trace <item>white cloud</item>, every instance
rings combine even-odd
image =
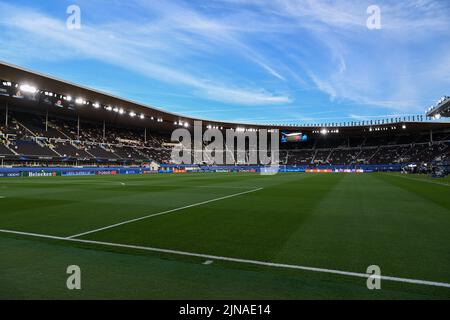
[[[126,2],[135,8],[133,19],[110,16],[111,20],[94,26],[86,22],[78,33],[65,30],[63,21],[26,8],[0,3],[0,25],[6,26],[2,34],[8,34],[7,46],[0,47],[1,57],[19,56],[23,59],[94,59],[112,64],[171,85],[208,100],[232,104],[263,107],[280,117],[276,106],[308,101],[328,101],[331,106],[344,109],[351,107],[368,108],[368,113],[420,112],[446,90],[450,84],[450,23],[448,18],[450,11],[447,1],[414,0],[406,1],[377,1],[382,13],[382,30],[370,31],[366,28],[367,6],[375,3],[370,0],[353,1],[333,0],[221,0],[204,2],[200,5],[184,1],[162,1],[157,4],[142,0]],[[86,5],[91,9],[99,4],[86,1]]]
[[[128,69],[159,81],[192,87],[199,94],[216,101],[247,105],[266,105],[284,103],[292,101],[288,96],[271,93],[261,88],[244,88],[218,83],[196,73],[183,71],[183,66],[175,68],[174,66],[178,50],[190,51],[186,48],[180,48],[160,38],[159,34],[146,31],[137,26],[121,22],[102,26],[92,27],[84,23],[80,31],[66,30],[64,22],[44,15],[37,12],[0,3],[0,10],[4,13],[0,19],[0,23],[15,30],[17,36],[21,30],[25,32],[26,37],[16,39],[15,44],[21,46],[24,50],[19,53],[26,56],[33,52],[36,58],[45,51],[44,57],[67,58],[90,58],[113,64]],[[214,29],[214,25],[210,24],[202,25],[203,20],[197,20],[197,27]],[[30,48],[28,40],[39,41],[40,47]],[[277,73],[265,66],[273,74]],[[170,55],[171,50],[175,55]],[[151,55],[150,59],[146,55]]]

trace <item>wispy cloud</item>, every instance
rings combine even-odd
[[[448,93],[450,75],[450,4],[446,1],[419,0],[395,1],[380,0],[375,3],[381,7],[382,30],[367,30],[367,6],[374,4],[371,0],[352,1],[336,0],[221,0],[194,2],[181,0],[153,2],[134,0],[116,3],[117,8],[109,5],[110,1],[102,0],[95,1],[79,0],[83,16],[82,30],[72,31],[66,30],[64,11],[57,15],[50,10],[34,9],[31,0],[29,8],[0,1],[0,16],[1,35],[0,58],[32,64],[36,61],[62,61],[73,67],[78,61],[101,62],[146,78],[149,85],[165,86],[167,105],[189,104],[184,110],[193,110],[193,106],[210,104],[216,106],[210,110],[222,110],[228,103],[236,119],[292,119],[298,121],[314,120],[317,107],[327,105],[344,119],[358,114],[381,115],[420,112],[440,96]],[[294,118],[289,107],[299,104],[304,106]],[[202,114],[208,115],[206,106]],[[100,9],[103,15],[95,14]]]
[[[211,79],[199,73],[183,71],[183,67],[175,68],[166,61],[176,58],[178,50],[190,51],[187,47],[181,48],[186,39],[182,39],[180,43],[173,44],[161,39],[161,34],[155,33],[151,27],[148,31],[140,26],[136,26],[123,21],[95,27],[85,23],[81,30],[74,31],[66,29],[64,21],[47,16],[39,12],[0,3],[0,10],[3,14],[0,18],[0,23],[18,31],[26,31],[26,39],[21,38],[14,44],[21,48],[18,54],[37,57],[39,53],[46,52],[45,57],[62,58],[92,58],[126,68],[160,81],[192,87],[199,94],[218,101],[248,105],[260,105],[286,103],[291,101],[289,97],[270,92],[263,88],[242,88],[232,84],[218,83],[215,78]],[[205,23],[202,28],[210,27],[213,31],[215,27],[204,20],[197,19],[197,23]],[[27,40],[40,42],[41,46],[30,48]],[[281,78],[276,72],[258,60],[258,64],[262,65],[274,75]],[[150,60],[147,56],[149,52],[154,54]]]

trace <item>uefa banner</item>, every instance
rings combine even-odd
[[[96,171],[62,171],[61,174],[63,176],[83,176],[96,175]]]
[[[119,170],[119,174],[142,174],[143,172],[140,168],[138,169],[130,169],[126,168],[128,169],[121,169]]]

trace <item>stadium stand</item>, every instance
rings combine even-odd
[[[11,156],[17,154],[23,156],[74,158],[81,160],[92,160],[101,159],[115,161],[123,160],[131,162],[154,161],[158,163],[170,163],[171,147],[163,147],[170,141],[169,136],[155,133],[148,134],[147,140],[136,130],[130,130],[126,128],[114,127],[107,129],[108,134],[104,136],[101,128],[93,123],[83,123],[78,136],[77,121],[53,118],[46,123],[44,118],[36,115],[15,111],[9,113],[9,125],[0,127],[1,137],[0,154]],[[292,143],[285,145],[281,145],[280,156],[281,164],[295,165],[328,164],[348,165],[357,164],[390,164],[414,162],[418,163],[429,162],[439,157],[448,156],[450,150],[449,143],[450,134],[446,132],[438,132],[430,142],[429,133],[420,132],[407,134],[403,131],[401,135],[392,134],[380,136],[358,137],[339,137],[330,139],[311,136],[309,142],[304,144]],[[238,159],[235,152],[233,158]]]
[[[0,64],[0,80],[0,97],[0,156],[2,163],[7,165],[44,164],[49,163],[69,166],[74,164],[139,165],[151,162],[170,164],[172,149],[178,143],[169,139],[175,128],[189,128],[197,119],[183,117],[67,83],[11,66]],[[252,130],[267,129],[290,133],[300,132],[307,138],[301,141],[280,143],[279,157],[280,163],[293,166],[405,164],[412,163],[426,163],[450,157],[450,123],[421,116],[411,117],[407,117],[363,122],[320,124],[297,126],[274,125],[270,126],[244,125]],[[204,121],[204,128],[242,130],[243,124]],[[244,161],[238,161],[237,152],[224,148],[225,152],[236,164],[245,165],[249,160],[248,144]],[[27,87],[25,92],[19,83],[20,79],[28,79],[46,90]],[[74,92],[85,97],[73,99],[67,95],[54,92]],[[442,106],[449,99],[440,101]],[[204,159],[209,163],[211,159]]]
[[[10,156],[15,154],[2,143],[0,143],[0,156]]]
[[[0,155],[12,157],[16,155],[58,158],[71,158],[81,160],[93,160],[100,159],[113,161],[127,161],[131,162],[154,161],[158,163],[170,163],[171,147],[164,147],[170,140],[169,136],[155,133],[149,134],[146,143],[142,133],[125,128],[115,127],[106,129],[108,133],[105,137],[101,128],[93,123],[83,123],[78,136],[76,121],[54,118],[50,119],[46,124],[44,119],[39,116],[16,111],[9,113],[9,125],[0,127],[1,142],[0,147]],[[358,164],[389,164],[413,162],[421,163],[428,162],[440,157],[448,157],[450,149],[449,132],[438,132],[434,137],[433,141],[426,141],[427,135],[422,132],[407,134],[396,135],[361,137],[340,137],[333,139],[312,136],[307,144],[292,144],[281,145],[280,156],[280,163],[292,165],[329,164],[347,165]],[[235,152],[233,158],[238,159]]]

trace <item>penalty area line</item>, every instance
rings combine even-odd
[[[194,257],[220,261],[263,266],[284,269],[292,269],[306,271],[339,275],[352,277],[365,278],[369,278],[372,274],[345,271],[332,269],[312,267],[297,265],[245,259],[204,254],[183,251],[132,245],[104,242],[91,240],[77,239],[40,234],[17,231],[0,229],[0,233],[12,234],[64,241],[113,247],[124,248],[154,252],[177,255]],[[382,280],[405,283],[429,286],[450,288],[450,283],[429,281],[423,280],[380,275],[379,278]]]
[[[218,201],[223,200],[242,195],[262,190],[264,188],[259,188],[237,193],[217,198],[200,202],[185,206],[164,211],[152,214],[137,218],[128,220],[100,228],[88,231],[67,237],[67,239],[70,239],[79,237],[101,231],[113,228],[134,222],[154,217],[171,213],[198,206]]]

